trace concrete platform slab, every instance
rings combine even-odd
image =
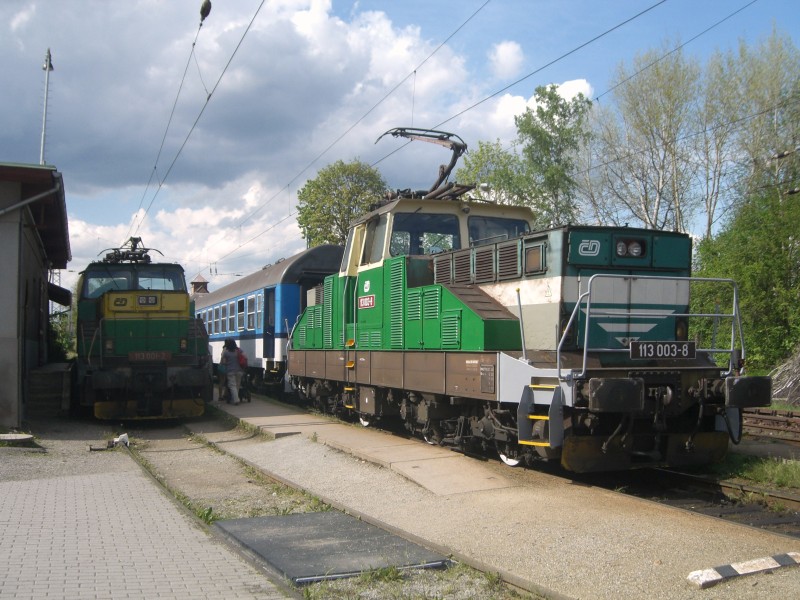
[[[515,486],[513,482],[483,467],[468,457],[451,453],[449,456],[440,458],[429,458],[421,460],[411,460],[400,462],[393,462],[390,468],[421,486],[440,496],[507,488]]]
[[[351,516],[337,511],[297,514],[283,516],[250,518],[219,521],[215,524],[225,533],[258,555],[274,569],[296,584],[304,584],[319,581],[354,576],[370,570],[389,567],[406,568],[445,568],[448,564],[447,558]]]

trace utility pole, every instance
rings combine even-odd
[[[40,160],[40,166],[45,164],[44,156],[46,132],[47,106],[48,102],[49,80],[49,74],[54,68],[51,59],[51,53],[49,47],[46,54],[45,61],[42,68],[45,72],[45,81],[44,104],[41,139]]]

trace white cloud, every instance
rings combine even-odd
[[[25,26],[34,16],[36,12],[36,4],[31,4],[31,5],[13,15],[9,24],[11,32],[14,33]]]
[[[559,95],[566,100],[570,100],[581,93],[587,98],[591,99],[595,91],[586,79],[576,79],[557,84]]]
[[[524,60],[524,54],[521,46],[517,42],[511,41],[503,41],[492,46],[489,55],[489,59],[492,72],[495,78],[502,80],[511,78],[519,74]]]

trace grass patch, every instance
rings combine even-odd
[[[764,486],[775,488],[789,488],[800,489],[800,461],[777,458],[765,458],[743,455],[729,452],[724,461],[709,468],[710,472],[716,476],[725,479],[740,479]]]
[[[390,583],[402,581],[404,579],[403,574],[396,566],[390,566],[388,567],[378,568],[364,572],[359,576],[360,582],[368,586],[371,586],[378,583]]]

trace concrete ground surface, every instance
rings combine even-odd
[[[316,496],[338,508],[376,524],[380,524],[416,542],[490,572],[497,572],[514,585],[554,598],[607,599],[629,598],[656,599],[705,599],[800,598],[800,569],[789,567],[729,580],[702,591],[686,579],[693,571],[799,551],[800,540],[782,536],[583,485],[569,479],[529,470],[515,470],[498,463],[484,463],[437,447],[333,421],[275,403],[256,401],[236,406],[217,405],[232,416],[276,438],[271,442],[214,431],[197,431],[222,450],[241,459],[277,479]]]
[[[0,447],[0,598],[31,599],[55,598],[80,599],[200,599],[279,599],[299,596],[277,585],[186,512],[124,452],[88,452],[86,430],[75,436],[69,426],[60,426],[56,420],[46,426],[34,424],[34,433],[45,438],[43,452],[24,448]],[[97,428],[98,436],[102,430],[100,425],[90,424],[82,427]]]

